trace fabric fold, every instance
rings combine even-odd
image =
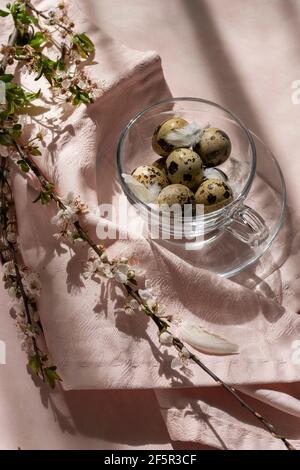
[[[86,248],[62,246],[58,247],[50,221],[55,212],[55,206],[33,205],[36,182],[14,169],[14,187],[21,249],[25,262],[40,273],[43,289],[39,304],[41,319],[51,357],[58,367],[65,390],[104,389],[154,389],[171,438],[177,441],[192,441],[219,448],[280,448],[281,444],[275,441],[242,413],[236,411],[232,402],[219,388],[215,388],[212,379],[193,364],[188,373],[173,370],[170,365],[175,353],[159,345],[156,329],[142,314],[127,318],[124,312],[124,297],[119,287],[109,280],[98,282],[83,280],[80,273],[87,254]],[[159,301],[165,310],[177,319],[188,319],[240,346],[240,354],[236,356],[217,357],[199,354],[204,363],[224,380],[232,384],[242,385],[244,392],[268,400],[263,393],[245,388],[249,384],[269,384],[279,382],[297,382],[299,378],[299,364],[292,360],[294,352],[293,345],[298,340],[300,331],[300,318],[293,312],[253,290],[205,271],[188,260],[184,261],[176,252],[153,241],[128,239],[129,240],[107,240],[108,252],[111,257],[125,256],[135,262],[140,280],[150,279],[159,292]],[[93,63],[88,66],[90,75],[102,85],[102,95],[88,108],[81,106],[57,120],[54,127],[47,135],[42,158],[36,160],[42,171],[53,182],[62,196],[71,191],[79,195],[94,211],[100,203],[110,203],[117,207],[117,202],[125,198],[117,177],[115,160],[116,146],[121,130],[136,113],[154,102],[170,97],[170,92],[164,79],[159,56],[153,52],[137,52],[118,44],[84,19],[82,14],[73,4],[71,16],[76,17],[77,28],[89,34],[96,45],[96,55]],[[299,416],[291,418],[292,405],[284,410],[289,413],[289,427],[281,426],[283,417],[282,398],[277,395],[273,405],[282,411],[266,411],[294,443],[299,439]],[[91,236],[96,237],[97,216],[94,212],[86,221]],[[24,84],[30,88],[34,85],[30,77],[25,77]],[[41,9],[46,8],[51,2],[41,1]],[[44,128],[48,122],[41,119],[38,126]]]

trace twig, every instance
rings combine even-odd
[[[236,399],[240,404],[243,407],[252,414],[255,418],[261,422],[263,426],[267,429],[274,438],[281,440],[288,450],[296,450],[293,446],[285,437],[280,435],[275,429],[273,425],[270,423],[259,413],[252,407],[243,399],[239,395],[234,388],[226,383],[215,374],[195,355],[189,351],[189,358],[196,364],[212,378],[216,383],[220,385]],[[177,338],[173,338],[173,343],[176,348],[180,350],[184,348],[186,349],[185,345]]]
[[[7,248],[11,256],[13,262],[16,275],[16,279],[17,285],[19,289],[24,307],[26,318],[27,323],[32,327],[33,325],[31,317],[29,305],[29,301],[25,291],[22,279],[19,268],[17,252],[16,251],[14,244],[9,241],[7,237],[7,221],[6,218],[2,226],[2,231],[3,239],[5,240]],[[3,178],[1,181],[1,208],[7,207],[6,196],[5,198],[4,187],[5,182]],[[39,355],[40,351],[37,345],[36,339],[33,336],[32,342],[35,354]],[[2,175],[6,168],[6,158],[1,157],[1,167]],[[11,189],[7,182],[6,184],[9,188],[10,194],[12,197]],[[2,256],[1,259],[2,264],[4,264],[5,260]],[[44,377],[43,370],[41,368],[42,377],[44,381]]]
[[[55,20],[50,17],[43,12],[34,7],[30,1],[26,1],[26,3],[30,9],[34,12],[39,16],[46,20],[51,22],[52,24],[57,26],[57,27],[62,29],[68,33],[68,34],[72,35],[73,33],[72,29],[69,28]]]

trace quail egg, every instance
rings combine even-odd
[[[195,188],[202,182],[203,178],[203,165],[201,157],[197,153],[190,149],[182,148],[173,150],[166,160],[168,178],[172,184],[180,183],[186,186],[191,189]]]
[[[195,200],[194,193],[187,187],[181,184],[171,184],[163,189],[160,193],[157,201],[160,206],[166,205],[170,207],[174,204],[178,204],[182,207],[185,204],[194,204]]]
[[[176,147],[172,144],[168,143],[165,139],[166,137],[171,131],[185,127],[188,123],[187,121],[179,117],[175,117],[165,121],[158,126],[154,132],[152,140],[152,146],[154,151],[159,155],[163,157],[167,157],[172,151]]]
[[[167,174],[166,159],[162,157],[154,161],[151,165],[154,166],[159,169],[165,172],[166,176]]]
[[[216,178],[210,178],[205,180],[204,180],[197,190],[195,196],[196,204],[204,204],[204,212],[207,213],[212,212],[221,208],[232,202],[233,198],[233,194],[232,190],[228,184],[221,180]]]
[[[139,182],[143,184],[149,190],[154,184],[158,185],[162,189],[168,185],[169,183],[165,172],[156,167],[152,165],[141,165],[132,172],[132,176]]]
[[[204,129],[199,143],[194,148],[197,153],[201,156],[203,162],[206,167],[212,167],[217,166],[223,163],[227,160],[230,155],[231,151],[231,142],[227,134],[223,131],[219,129],[210,127]]]

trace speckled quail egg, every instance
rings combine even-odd
[[[167,174],[170,182],[174,184],[178,183],[186,186],[191,189],[195,188],[202,182],[203,178],[203,165],[201,157],[197,153],[190,149],[182,148],[173,150],[166,160],[167,170]]]
[[[132,175],[138,182],[142,183],[145,187],[149,189],[155,184],[156,184],[162,189],[167,186],[169,182],[165,173],[165,172],[156,167],[152,165],[141,165],[136,168],[132,173]]]
[[[160,193],[157,201],[160,206],[166,205],[170,207],[174,204],[179,204],[180,206],[184,206],[184,204],[194,204],[195,200],[194,193],[190,189],[185,186],[181,184],[171,184],[163,189]]]
[[[227,160],[230,155],[231,151],[231,142],[227,134],[223,131],[219,129],[210,127],[204,129],[199,143],[195,145],[195,150],[201,157],[203,162],[206,167],[212,167],[217,166],[223,163]]]
[[[167,176],[166,158],[162,157],[154,161],[151,165],[154,166],[159,169],[165,172]]]
[[[232,202],[233,198],[233,194],[232,190],[228,184],[221,180],[216,178],[210,178],[205,180],[204,180],[197,190],[195,195],[195,199],[197,204],[204,204],[204,213],[212,212],[221,208]]]
[[[188,123],[187,121],[179,117],[175,117],[165,121],[158,126],[154,132],[152,139],[152,146],[154,151],[159,155],[163,157],[166,157],[174,150],[175,146],[169,143],[165,140],[166,137],[171,131],[185,127]]]

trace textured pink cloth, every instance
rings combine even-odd
[[[84,282],[80,274],[87,250],[78,247],[73,251],[66,248],[58,249],[56,240],[52,237],[55,228],[48,223],[56,208],[32,204],[33,194],[29,185],[24,185],[24,174],[16,174],[15,182],[17,211],[22,251],[25,261],[41,273],[42,284],[46,286],[40,298],[41,317],[49,350],[63,377],[65,389],[142,388],[199,385],[211,385],[211,378],[191,365],[192,380],[179,373],[174,384],[170,368],[171,353],[158,346],[156,327],[147,321],[142,315],[130,318],[123,314],[124,299],[119,286],[112,281],[103,280],[100,285],[92,281]],[[240,355],[223,357],[205,356],[206,364],[226,380],[232,383],[274,382],[278,380],[293,381],[298,377],[299,368],[291,363],[291,344],[297,337],[300,318],[272,301],[229,280],[224,280],[181,259],[173,252],[145,239],[134,240],[109,240],[109,255],[137,260],[141,280],[148,277],[159,292],[160,304],[178,319],[190,319],[240,345]],[[90,76],[103,80],[104,94],[90,107],[81,106],[70,115],[54,124],[53,133],[47,133],[43,159],[35,159],[61,194],[76,193],[93,209],[100,203],[116,203],[118,197],[124,197],[117,178],[115,159],[117,140],[121,129],[137,111],[169,94],[162,75],[159,58],[153,53],[142,54],[114,45],[113,41],[101,32],[92,29],[76,15],[79,30],[88,31],[96,45],[95,65],[90,66]],[[91,235],[95,237],[96,217],[90,216],[88,222]],[[34,85],[27,79],[27,87]],[[43,127],[44,117],[38,124]],[[50,116],[58,115],[56,109]]]
[[[97,285],[92,282],[84,283],[78,274],[86,253],[78,248],[76,257],[66,249],[58,250],[49,227],[49,220],[54,211],[48,207],[32,206],[33,192],[29,185],[24,185],[24,176],[17,174],[14,183],[17,194],[17,207],[22,250],[25,261],[40,272],[43,284],[48,286],[41,296],[40,309],[48,347],[64,379],[64,387],[68,389],[143,388],[156,388],[185,387],[183,391],[167,390],[155,392],[173,440],[190,440],[218,447],[218,441],[202,431],[205,421],[188,411],[194,404],[201,407],[205,389],[189,389],[195,385],[208,386],[213,384],[204,373],[192,367],[192,378],[170,371],[171,353],[158,347],[156,330],[142,318],[127,318],[119,309],[124,304],[119,289],[106,282]],[[222,358],[202,355],[207,365],[224,379],[235,384],[285,382],[297,381],[300,367],[291,363],[291,343],[298,337],[299,320],[297,316],[262,296],[240,285],[217,277],[183,262],[173,254],[143,240],[137,243],[118,241],[109,246],[111,255],[125,255],[139,260],[141,268],[160,291],[160,303],[178,318],[192,318],[212,331],[241,344],[240,356]],[[42,168],[56,184],[62,194],[71,190],[78,193],[93,208],[100,202],[111,202],[121,191],[115,177],[115,147],[119,131],[133,114],[147,105],[169,95],[161,71],[159,59],[154,53],[139,53],[118,46],[107,36],[84,23],[81,28],[91,33],[97,48],[96,64],[89,69],[92,76],[104,79],[105,94],[87,110],[82,106],[56,128],[54,143],[45,149],[46,160]],[[241,442],[239,438],[242,417],[231,412],[217,413],[219,402],[224,406],[224,398],[219,389],[209,387],[205,414],[211,414],[216,430],[223,419],[222,433],[226,436],[232,428],[229,447],[273,447],[264,431],[255,431],[253,423],[245,425],[245,439]],[[93,219],[88,227],[93,234]],[[79,28],[81,19],[76,15]],[[217,405],[212,399],[216,395]],[[295,439],[299,438],[295,430]]]

